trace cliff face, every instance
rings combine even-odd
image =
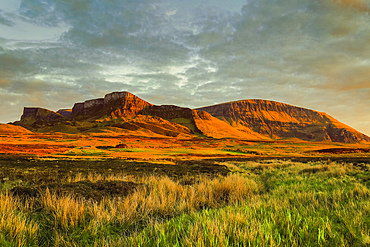
[[[147,107],[154,106],[146,101],[145,101],[138,97],[128,92],[114,92],[109,94],[105,95],[104,102],[104,109],[103,114],[109,118],[132,117],[142,110]]]
[[[90,118],[93,119],[97,119],[103,117],[113,118],[126,117],[132,117],[136,115],[139,111],[148,106],[153,105],[128,92],[115,92],[108,94],[103,98],[88,100],[82,103],[76,103],[72,109],[71,118],[86,119]]]
[[[57,121],[63,118],[64,117],[60,114],[55,112],[47,109],[35,107],[24,107],[23,115],[21,117],[21,123],[26,123],[31,124],[38,121],[51,122]]]
[[[72,112],[70,116],[73,118],[75,117],[82,116],[92,116],[103,109],[104,105],[104,99],[102,98],[98,98],[100,99],[96,99],[88,100],[82,103],[75,103],[72,109]]]
[[[220,119],[228,123],[232,126],[238,128],[247,127],[260,134],[276,138],[297,138],[309,141],[331,141],[348,143],[353,142],[370,141],[370,138],[343,124],[326,114],[278,102],[263,100],[243,100],[200,108],[197,110],[203,110]]]

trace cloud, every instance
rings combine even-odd
[[[0,4],[0,9],[5,12],[13,12],[18,10],[19,9],[21,0],[13,0],[11,1],[1,1]]]
[[[15,66],[19,66],[23,64],[24,64],[25,61],[23,59],[19,59],[12,57],[4,55],[0,55],[0,62],[1,68],[6,68],[8,69]]]
[[[365,12],[369,11],[369,6],[366,0],[330,0],[334,3],[339,5],[340,6],[348,8],[349,7],[362,11],[366,11]]]
[[[11,84],[11,81],[20,74],[24,74],[28,73],[33,69],[31,65],[27,64],[27,62],[25,59],[18,57],[14,54],[4,54],[0,55],[0,79],[3,83],[0,83],[0,88],[3,88],[8,85]]]
[[[353,1],[335,0],[316,1],[306,0],[241,0],[229,1],[211,0],[205,1],[187,0],[146,0],[140,1],[118,0],[85,1],[77,0],[22,0],[11,5],[0,3],[0,31],[0,50],[0,94],[13,95],[14,99],[6,106],[15,111],[31,104],[53,109],[71,107],[75,102],[98,97],[113,91],[127,90],[155,104],[177,104],[183,106],[196,107],[248,98],[260,98],[280,101],[326,112],[354,127],[363,126],[368,121],[369,87],[370,28],[366,1],[358,0]],[[0,121],[9,121],[16,115],[0,111]],[[350,109],[357,108],[355,113]]]

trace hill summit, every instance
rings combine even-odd
[[[200,136],[218,138],[234,138],[259,140],[296,138],[307,141],[325,141],[351,143],[370,142],[370,138],[324,113],[273,101],[263,100],[243,100],[193,109],[170,105],[154,105],[126,91],[109,93],[103,98],[93,99],[79,103],[75,103],[72,109],[62,109],[56,112],[41,108],[33,107],[25,107],[21,120],[14,123],[32,131],[45,132],[84,132],[88,133],[109,131],[137,135],[183,137]]]

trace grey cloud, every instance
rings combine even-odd
[[[10,26],[10,27],[14,25],[15,23],[8,17],[4,14],[3,14],[1,10],[0,9],[0,25]]]
[[[0,87],[4,88],[3,87],[8,85],[11,84],[12,80],[18,76],[21,75],[25,76],[35,72],[35,67],[25,59],[15,54],[8,54],[4,52],[1,53],[4,53],[0,55],[0,79],[3,83],[0,84]]]
[[[45,29],[59,27],[64,32],[52,40],[0,40],[0,86],[2,94],[14,95],[14,101],[6,107],[19,111],[23,105],[35,104],[52,109],[71,107],[74,102],[102,96],[112,91],[127,90],[155,104],[177,104],[182,106],[195,107],[247,98],[261,98],[280,101],[327,112],[353,126],[366,126],[366,107],[369,103],[369,79],[370,31],[367,12],[358,1],[262,0],[209,1],[181,0],[142,1],[120,0],[87,1],[77,0],[23,0],[18,12],[13,14],[0,13],[0,23],[11,26],[19,20]],[[0,116],[5,119],[15,115],[5,111]],[[358,109],[351,122],[351,108]],[[342,101],[344,106],[336,106]],[[356,102],[350,99],[356,96]]]

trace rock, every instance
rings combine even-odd
[[[122,91],[124,92],[113,92],[105,95],[104,100],[104,104],[107,105],[113,101],[120,99],[124,99],[131,100],[135,98],[137,98],[138,97],[126,91]]]
[[[104,102],[104,106],[103,115],[109,118],[134,117],[137,113],[141,111],[147,107],[154,106],[146,101],[145,101],[138,97],[128,92],[116,92],[105,95]]]
[[[65,118],[60,114],[55,112],[47,109],[36,107],[24,107],[23,115],[21,117],[21,121],[19,122],[26,124],[31,124],[37,121],[50,122],[58,121],[59,120]]]
[[[128,92],[115,92],[108,94],[103,98],[88,100],[82,103],[76,103],[72,110],[71,118],[84,119],[97,119],[105,117],[111,118],[128,117],[132,117],[136,115],[141,110],[148,106],[152,106],[153,105]]]
[[[93,116],[95,115],[104,108],[104,100],[103,98],[100,98],[96,99],[88,100],[82,103],[75,103],[72,109],[72,113],[69,115],[73,118],[80,116],[83,117],[89,116]]]

